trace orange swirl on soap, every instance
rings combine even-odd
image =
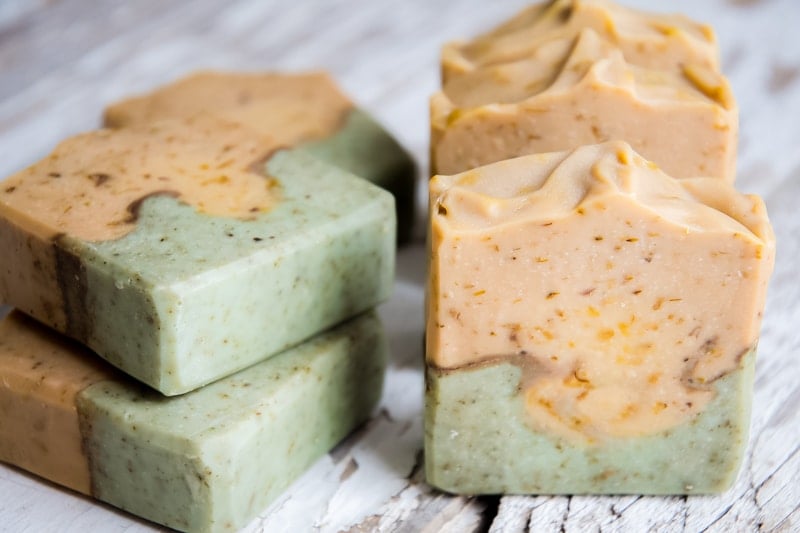
[[[89,241],[104,241],[123,237],[135,228],[142,203],[148,198],[159,195],[170,196],[193,207],[202,214],[248,220],[271,209],[281,196],[277,180],[263,174],[259,164],[280,145],[274,139],[257,133],[237,123],[205,115],[166,121],[119,130],[99,130],[71,137],[59,144],[49,156],[4,181],[0,190],[0,214],[42,235],[65,235]]]

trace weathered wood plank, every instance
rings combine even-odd
[[[425,485],[421,468],[422,418],[422,309],[425,268],[423,247],[419,244],[400,252],[395,297],[380,310],[389,333],[393,357],[380,414],[312,468],[247,530],[252,531],[470,531],[487,529],[493,532],[552,531],[712,531],[735,530],[793,531],[800,528],[800,456],[799,363],[795,355],[800,349],[800,280],[793,259],[800,256],[800,218],[794,213],[800,188],[800,135],[794,117],[800,116],[800,36],[795,28],[800,9],[794,0],[673,2],[668,5],[652,0],[630,0],[629,4],[656,10],[682,11],[716,26],[722,46],[722,57],[742,110],[738,186],[765,196],[779,240],[778,260],[768,300],[757,371],[751,443],[736,487],[721,496],[680,498],[604,497],[503,497],[495,509],[494,500],[457,497],[440,493]],[[97,126],[102,105],[125,95],[145,90],[197,68],[276,69],[329,68],[350,94],[387,125],[416,156],[424,173],[427,162],[427,97],[438,86],[437,49],[447,39],[472,35],[508,16],[526,3],[521,0],[498,3],[463,0],[311,1],[292,3],[250,0],[95,2],[84,0],[6,0],[0,4],[0,174],[5,176],[45,154],[64,136]],[[0,527],[15,531],[156,531],[154,526],[54,487],[14,469],[0,465]]]

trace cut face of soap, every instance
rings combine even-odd
[[[168,399],[130,379],[95,358],[87,351],[16,312],[0,322],[0,459],[55,482],[161,524],[184,531],[235,531],[257,515],[312,463],[368,417],[380,397],[388,346],[376,315],[371,311],[276,357],[186,395]]]
[[[436,173],[450,174],[521,155],[573,149],[579,146],[623,138],[643,155],[673,176],[680,178],[708,176],[734,181],[738,122],[738,110],[726,79],[715,71],[696,64],[685,65],[679,73],[634,66],[626,62],[621,51],[588,28],[572,40],[557,42],[539,50],[537,54],[515,62],[482,68],[446,83],[431,99],[431,159]]]
[[[614,142],[563,152],[520,157],[452,176],[435,176],[431,181],[430,270],[427,317],[426,462],[429,482],[448,491],[469,493],[521,492],[550,493],[681,493],[720,491],[733,481],[747,438],[753,362],[768,281],[774,261],[774,237],[761,199],[740,194],[724,181],[708,178],[676,180],[656,169],[622,142]],[[708,477],[710,467],[666,469],[680,452],[692,466],[712,457],[718,476]]]
[[[755,356],[753,351],[741,359],[740,367],[714,383],[715,398],[691,421],[671,430],[635,438],[609,437],[602,445],[586,446],[565,444],[542,433],[532,431],[528,421],[527,404],[517,390],[526,370],[509,361],[451,372],[429,368],[427,376],[426,411],[426,470],[428,482],[446,491],[465,494],[498,493],[534,494],[696,494],[722,492],[734,483],[748,439],[750,403]]]
[[[273,150],[275,142],[240,125],[207,115],[112,131],[104,130],[74,137],[62,143],[49,157],[5,181],[0,192],[0,248],[7,251],[0,270],[0,301],[15,306],[48,325],[85,344],[114,365],[168,395],[186,392],[264,359],[388,298],[394,270],[395,216],[392,196],[378,187],[296,150]]]
[[[442,48],[442,75],[444,83],[478,69],[516,61],[536,54],[541,47],[547,47],[560,40],[573,40],[583,29],[591,29],[620,48],[629,63],[651,69],[680,71],[686,64],[695,64],[716,70],[718,66],[718,50],[715,35],[710,26],[696,23],[684,16],[648,13],[624,7],[607,0],[555,0],[530,6],[511,19],[491,31],[468,42],[449,43]]]
[[[117,128],[144,124],[167,118],[189,118],[201,113],[210,113],[242,124],[273,139],[277,146],[298,148],[384,188],[395,195],[398,215],[398,239],[404,241],[409,238],[413,219],[416,166],[412,159],[390,134],[367,114],[354,106],[326,73],[289,74],[254,74],[211,72],[199,72],[157,89],[149,94],[115,103],[106,109],[104,118],[106,127]]]

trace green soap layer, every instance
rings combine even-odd
[[[510,363],[445,372],[428,368],[425,417],[425,458],[427,479],[430,484],[452,493],[471,494],[515,493],[520,494],[687,494],[720,492],[728,488],[735,480],[748,439],[755,357],[754,349],[743,358],[739,368],[716,382],[716,397],[701,414],[680,426],[654,435],[632,438],[614,438],[597,445],[579,445],[536,431],[527,423],[523,395],[519,391],[521,369]]]
[[[180,394],[230,374],[281,351],[388,298],[394,273],[395,218],[392,196],[381,189],[298,150],[277,152],[267,163],[267,172],[280,182],[282,199],[271,211],[248,221],[203,215],[170,197],[156,196],[144,201],[135,231],[118,240],[95,243],[61,238],[59,268],[71,280],[66,291],[68,323],[67,334],[87,345],[109,362],[167,395]]]
[[[402,243],[410,239],[414,220],[415,190],[417,171],[414,161],[392,136],[365,112],[356,109],[349,113],[344,127],[331,137],[304,144],[301,148],[321,159],[368,180],[392,193],[395,197],[398,223],[398,241]]]
[[[90,386],[79,394],[78,406],[86,450],[90,459],[93,495],[115,506],[151,520],[183,531],[230,531],[239,529],[259,513],[312,463],[368,417],[380,398],[388,346],[375,312],[369,312],[272,359],[186,395],[168,399],[142,386],[106,381]]]

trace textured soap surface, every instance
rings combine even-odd
[[[188,118],[204,112],[239,122],[274,139],[280,147],[295,147],[384,188],[395,196],[398,221],[398,238],[402,243],[410,237],[414,213],[416,166],[413,160],[391,135],[365,112],[355,107],[327,74],[320,72],[299,74],[226,73],[209,71],[196,73],[159,88],[148,94],[113,104],[106,109],[104,119],[106,126],[115,128],[144,124],[167,118]]]
[[[678,180],[667,176],[621,141],[560,152],[521,157],[452,176],[435,176],[431,181],[430,259],[427,314],[426,454],[429,482],[453,492],[574,492],[689,493],[721,490],[731,482],[746,443],[754,355],[769,277],[774,263],[774,237],[762,199],[737,193],[729,183],[713,178]],[[673,477],[648,485],[652,462],[669,463],[673,444],[683,450],[698,449],[687,461],[703,462],[712,453],[721,475],[704,483],[682,480],[686,471],[675,469]],[[581,477],[581,465],[589,460],[593,476],[607,472],[608,480]],[[534,457],[540,453],[560,461],[543,462]],[[569,470],[559,471],[562,458],[571,465]],[[489,412],[507,413],[485,422]],[[517,453],[530,445],[530,458]],[[697,473],[705,480],[708,468]]]
[[[472,494],[491,493],[527,494],[532,493],[563,494],[698,494],[722,492],[734,483],[748,439],[755,354],[754,350],[743,357],[739,366],[713,385],[714,398],[701,413],[681,425],[653,434],[631,438],[613,438],[591,446],[570,444],[541,432],[532,431],[527,421],[526,404],[518,389],[525,380],[521,366],[508,362],[498,362],[452,372],[428,368],[427,376],[425,454],[427,481],[433,485],[449,492]]]
[[[19,313],[13,313],[0,324],[0,409],[4,422],[0,427],[0,460],[29,470],[45,478],[97,498],[145,518],[184,531],[236,531],[260,512],[314,461],[367,418],[380,397],[387,354],[386,340],[376,315],[370,311],[273,358],[186,395],[167,398],[130,379],[94,358],[83,348],[55,334]]]
[[[629,8],[608,0],[554,0],[534,4],[492,30],[467,42],[453,42],[445,45],[442,54],[442,73],[444,82],[480,68],[513,62],[536,54],[544,48],[561,45],[557,42],[572,39],[584,29],[591,29],[605,39],[618,45],[629,63],[658,70],[681,70],[686,64],[695,64],[718,70],[719,53],[715,34],[710,26],[698,23],[682,15],[650,13]]]
[[[490,163],[522,155],[572,149],[583,145],[618,139],[626,140],[640,153],[675,177],[713,176],[732,182],[735,174],[738,122],[738,110],[727,80],[714,69],[699,64],[687,63],[678,72],[631,65],[620,48],[591,29],[583,29],[573,38],[551,43],[530,56],[513,62],[483,67],[448,81],[431,99],[431,151],[433,168],[437,173],[452,174]]]
[[[90,347],[104,359],[167,395],[186,392],[264,359],[388,298],[394,270],[395,216],[392,195],[371,184],[298,150],[279,150],[274,139],[218,117],[201,116],[118,130],[93,132],[64,141],[49,157],[8,179],[0,193],[0,248],[9,251],[0,269],[0,299]]]

